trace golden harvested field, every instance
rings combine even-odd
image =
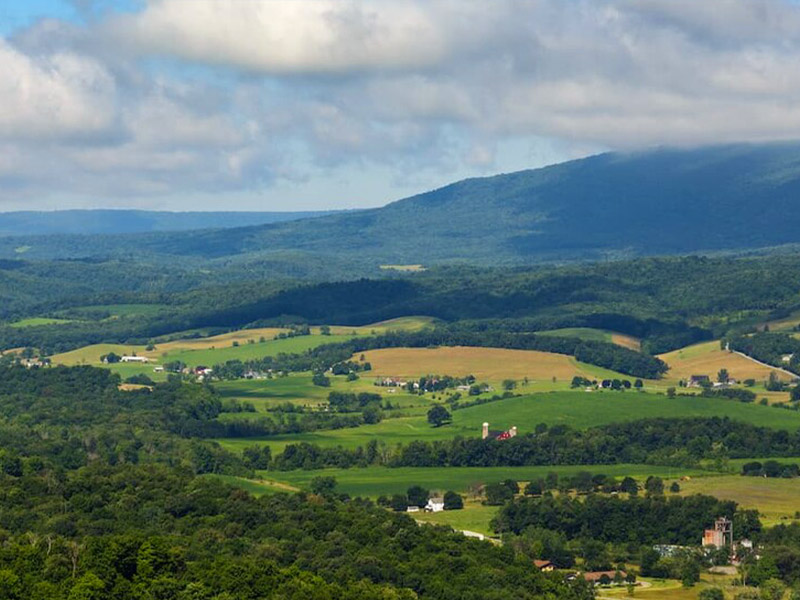
[[[611,337],[613,343],[637,351],[641,351],[641,344],[640,340],[634,337],[625,334],[613,333]]]
[[[731,377],[740,380],[751,378],[761,382],[768,378],[770,372],[774,372],[783,380],[789,381],[789,376],[777,370],[759,364],[740,355],[721,349],[718,341],[712,341],[690,346],[658,356],[671,367],[666,378],[673,379],[686,379],[693,375],[707,375],[714,381],[719,370],[723,368],[727,369]]]
[[[580,363],[570,356],[536,351],[470,347],[440,347],[436,348],[397,348],[374,350],[365,353],[365,359],[372,364],[372,374],[379,376],[413,377],[428,374],[459,376],[473,375],[480,380],[520,379],[527,377],[533,380],[556,377],[560,380],[570,379],[577,374],[591,379],[601,377],[620,377],[617,373],[602,368]]]

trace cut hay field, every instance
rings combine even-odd
[[[642,481],[652,474],[666,479],[688,475],[694,478],[702,478],[710,472],[693,469],[683,469],[645,465],[617,464],[616,465],[503,467],[404,467],[400,468],[374,467],[342,469],[299,470],[286,472],[268,471],[258,471],[259,478],[272,480],[302,489],[309,489],[311,480],[320,475],[332,476],[336,478],[340,490],[349,494],[370,497],[406,492],[411,485],[420,485],[432,491],[452,490],[465,494],[473,486],[510,479],[521,483],[544,477],[552,471],[562,476],[571,476],[582,471],[618,477],[630,476]]]
[[[640,340],[632,336],[606,330],[591,328],[578,327],[574,328],[564,328],[537,332],[541,335],[563,337],[575,337],[583,340],[609,342],[638,351],[641,347]]]
[[[701,417],[724,416],[751,424],[792,431],[800,429],[800,413],[763,406],[713,398],[690,396],[670,399],[660,394],[603,391],[593,392],[574,391],[535,394],[517,397],[454,411],[452,424],[437,428],[430,427],[424,416],[418,416],[386,419],[380,423],[351,429],[329,430],[266,438],[230,439],[218,439],[223,446],[233,451],[240,451],[249,445],[268,444],[274,453],[279,452],[288,444],[302,441],[328,446],[358,447],[374,439],[388,444],[405,443],[415,440],[435,440],[448,439],[458,436],[478,436],[484,420],[490,422],[493,429],[506,429],[516,425],[521,433],[532,432],[538,423],[563,424],[582,429],[600,425],[657,417]]]
[[[770,526],[778,523],[794,520],[795,515],[800,509],[800,479],[758,478],[736,475],[690,479],[689,481],[681,482],[681,494],[703,493],[722,499],[735,501],[744,508],[756,509],[761,513],[764,524]]]
[[[373,373],[384,376],[415,377],[428,374],[459,376],[473,375],[480,380],[499,381],[506,379],[521,380],[526,377],[534,381],[541,380],[552,382],[552,377],[568,383],[576,374],[592,379],[617,378],[631,378],[603,368],[579,362],[570,356],[538,351],[475,347],[437,347],[433,348],[391,348],[364,352],[366,360],[372,364]]]
[[[759,364],[743,356],[721,349],[719,341],[712,341],[690,346],[658,356],[670,366],[670,370],[667,374],[667,378],[674,380],[687,379],[692,375],[708,375],[712,380],[716,380],[716,376],[719,370],[723,368],[727,369],[731,377],[740,381],[751,378],[759,382],[766,380],[771,372],[775,372],[782,380],[790,380],[789,376],[777,370]]]

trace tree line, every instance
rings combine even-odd
[[[504,440],[458,437],[447,440],[426,441],[418,440],[390,447],[373,440],[365,446],[352,449],[337,447],[323,447],[305,442],[288,444],[282,453],[275,456],[272,468],[280,470],[356,467],[374,465],[398,467],[582,465],[632,463],[685,467],[697,466],[702,459],[709,459],[722,466],[728,458],[767,457],[790,457],[800,455],[800,433],[755,426],[726,418],[658,418],[606,425],[580,430],[563,425],[537,425],[535,431]]]

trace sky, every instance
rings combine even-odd
[[[159,210],[309,210],[372,207],[465,178],[538,167],[609,150],[631,151],[643,148],[800,139],[800,5],[785,0],[1,0],[0,15],[0,211],[72,208],[139,208]]]

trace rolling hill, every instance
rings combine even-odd
[[[610,259],[645,255],[733,252],[800,243],[800,142],[756,145],[733,145],[694,149],[660,149],[635,153],[608,153],[534,170],[466,180],[375,209],[338,213],[318,218],[230,229],[124,235],[24,237],[0,239],[0,257],[51,258],[128,256],[132,249],[153,256],[176,256],[265,261],[281,252],[297,252],[309,257],[327,256],[377,264],[430,264],[460,262],[480,264],[521,264],[550,261]]]

